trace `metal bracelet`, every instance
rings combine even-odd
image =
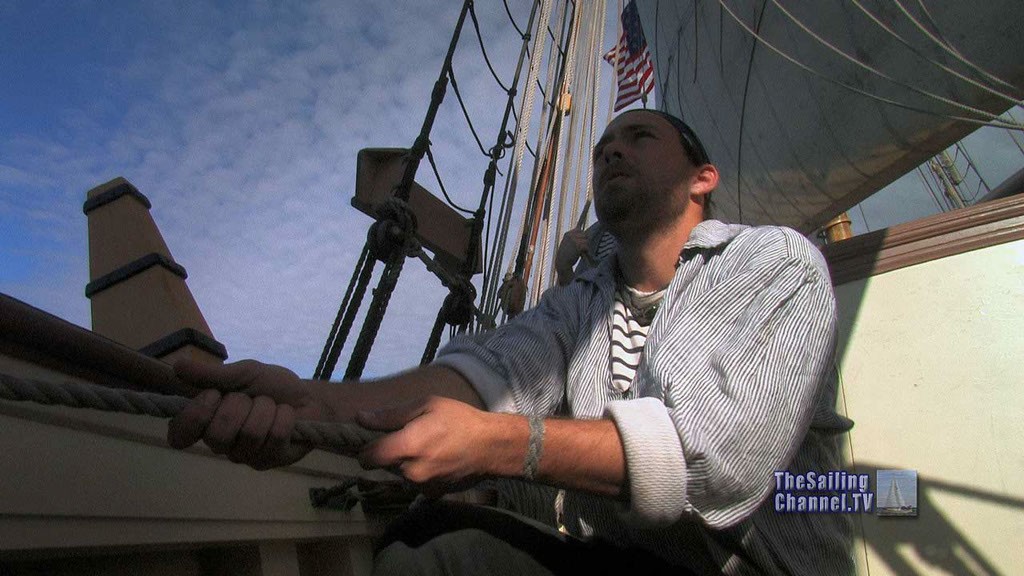
[[[544,420],[542,416],[538,415],[532,415],[528,417],[529,427],[529,436],[527,452],[524,460],[523,477],[527,480],[533,481],[538,470],[543,448],[543,443],[545,431]]]

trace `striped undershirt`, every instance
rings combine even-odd
[[[609,325],[611,346],[610,347],[610,362],[612,386],[621,393],[628,391],[635,377],[649,329],[650,323],[639,319],[626,302],[641,302],[644,307],[657,306],[664,296],[665,289],[647,292],[642,292],[620,282],[620,286],[617,288],[612,320]]]

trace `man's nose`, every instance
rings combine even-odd
[[[600,160],[607,164],[616,159],[620,159],[622,155],[621,145],[616,139],[605,144],[601,152]]]

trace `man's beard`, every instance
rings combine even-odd
[[[627,187],[619,187],[614,183],[609,183],[604,190],[595,195],[594,206],[598,220],[619,240],[635,237],[641,237],[661,229],[679,216],[679,208],[674,206],[668,193],[659,195],[643,192]]]

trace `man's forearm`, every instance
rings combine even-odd
[[[534,479],[540,483],[612,497],[627,497],[625,456],[618,430],[611,419],[581,420],[549,418],[544,420],[544,434],[539,445],[540,455]],[[478,447],[492,454],[488,463],[490,475],[514,478],[523,478],[526,458],[530,443],[530,431],[528,417],[517,415],[494,414],[493,434]]]
[[[307,381],[315,394],[333,413],[333,419],[340,422],[354,421],[357,412],[363,410],[375,410],[384,407],[404,404],[430,396],[439,396],[458,400],[480,409],[485,409],[483,401],[466,379],[456,371],[443,366],[428,365],[378,380],[360,381],[327,382],[315,380]]]

